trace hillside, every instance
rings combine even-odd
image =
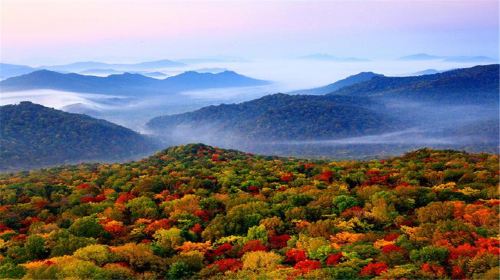
[[[226,71],[214,74],[210,73],[199,73],[192,71],[185,72],[178,75],[166,78],[162,80],[148,77],[138,74],[127,73],[110,75],[106,77],[102,77],[83,75],[72,73],[64,74],[47,70],[40,70],[28,74],[10,78],[0,82],[0,88],[4,91],[12,91],[42,89],[50,89],[77,92],[89,93],[118,94],[138,96],[146,94],[164,94],[197,89],[254,86],[268,84],[268,82],[247,77],[236,73],[232,71]]]
[[[500,253],[498,207],[499,160],[497,155],[423,149],[399,157],[382,160],[330,162],[264,157],[197,144],[170,148],[144,160],[123,164],[86,164],[0,176],[0,278],[51,279],[65,278],[86,279],[396,279],[497,279]]]
[[[22,102],[18,105],[8,105],[0,107],[0,170],[12,170],[25,169],[67,163],[72,163],[84,161],[107,160],[119,160],[132,159],[153,151],[156,146],[153,141],[131,130],[103,120],[94,119],[85,115],[67,113],[28,102]]]
[[[157,133],[169,137],[212,137],[228,140],[253,140],[266,141],[289,140],[326,139],[355,136],[392,130],[399,123],[369,107],[377,105],[367,100],[360,102],[359,98],[328,96],[317,96],[274,94],[243,103],[205,107],[196,111],[176,115],[156,117],[147,123],[148,127]],[[191,141],[206,141],[198,138],[191,138]]]
[[[22,65],[9,64],[5,63],[0,63],[0,79],[6,79],[12,77],[26,74],[34,71],[37,69],[28,66]]]
[[[327,94],[335,91],[344,87],[350,86],[358,83],[368,81],[375,77],[380,77],[384,75],[368,72],[362,72],[355,75],[350,76],[346,78],[325,86],[310,89],[298,90],[289,93],[292,94],[317,95]]]
[[[422,101],[427,101],[443,103],[457,103],[470,104],[470,102],[479,103],[498,102],[499,84],[499,64],[479,66],[468,68],[458,69],[430,75],[403,77],[391,77],[379,76],[364,82],[345,87],[329,94],[338,95],[370,97]]]

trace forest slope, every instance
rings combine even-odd
[[[86,164],[0,176],[0,278],[32,278],[55,279],[69,277],[76,279],[159,279],[372,279],[498,279],[499,270],[498,155],[422,149],[400,157],[383,160],[331,162],[264,157],[197,144],[170,148],[144,160],[123,164]]]
[[[18,105],[8,105],[0,107],[0,170],[9,170],[24,169],[47,166],[58,164],[100,160],[118,160],[131,159],[154,151],[157,146],[152,140],[129,129],[106,121],[92,118],[85,115],[68,113],[29,102],[22,102]]]

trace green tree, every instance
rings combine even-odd
[[[69,228],[69,231],[73,234],[77,236],[84,237],[91,237],[98,238],[102,236],[105,232],[103,228],[99,223],[95,215],[91,215],[77,219]]]
[[[47,256],[47,250],[45,246],[45,240],[43,237],[36,235],[32,235],[28,237],[24,246],[27,254],[28,258],[32,260],[37,259],[41,259]]]
[[[19,265],[17,265],[9,261],[4,261],[0,263],[0,278],[3,279],[16,279],[21,278],[26,274],[26,270],[23,266]]]
[[[141,218],[150,218],[152,219],[157,218],[158,214],[158,208],[154,201],[147,197],[143,196],[132,199],[126,205],[127,209],[129,209],[131,213],[132,218],[136,219]]]
[[[334,212],[338,214],[342,213],[344,210],[352,207],[358,205],[358,203],[357,199],[351,196],[347,195],[340,195],[333,198],[333,200]]]
[[[88,261],[92,261],[98,265],[101,266],[109,262],[113,262],[114,256],[108,247],[104,245],[100,245],[96,244],[97,245],[90,245],[83,248],[78,249],[74,254],[74,256],[80,259]]]

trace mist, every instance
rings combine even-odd
[[[167,145],[175,145],[200,142],[225,148],[237,149],[258,154],[321,158],[352,159],[382,158],[401,154],[413,150],[424,148],[449,149],[467,150],[473,152],[486,152],[497,153],[499,146],[499,109],[498,104],[468,105],[459,105],[423,103],[410,100],[406,101],[399,99],[397,103],[392,100],[385,100],[386,114],[399,118],[405,128],[385,133],[333,139],[309,140],[290,140],[268,141],[249,138],[246,134],[232,130],[221,124],[207,122],[193,126],[189,124],[179,125],[170,129],[167,134],[156,135]]]
[[[371,71],[389,76],[405,76],[426,69],[445,70],[472,66],[474,63],[459,63],[436,60],[426,61],[370,61],[350,62],[320,61],[300,59],[285,59],[281,60],[268,60],[216,61],[199,63],[182,67],[163,69],[148,69],[144,71],[159,71],[172,76],[189,70],[204,69],[208,70],[227,69],[254,78],[272,81],[273,83],[265,86],[211,89],[179,92],[167,95],[151,95],[135,97],[111,95],[69,92],[52,90],[34,90],[14,92],[1,92],[0,97],[0,105],[11,104],[28,101],[74,113],[80,113],[107,120],[145,134],[152,134],[145,125],[153,117],[189,112],[206,106],[224,104],[238,103],[255,99],[266,95],[326,85],[360,72]],[[450,148],[461,149],[473,144],[481,151],[498,152],[498,104],[472,105],[458,105],[423,103],[416,100],[398,100],[380,100],[385,107],[384,113],[398,118],[404,125],[404,129],[376,135],[366,135],[341,139],[328,139],[301,141],[290,140],[274,142],[259,142],[217,124],[207,123],[197,127],[183,126],[177,127],[166,135],[156,135],[166,146],[196,142],[264,154],[306,156],[324,156],[354,158],[384,155],[392,155],[412,149],[423,147]]]

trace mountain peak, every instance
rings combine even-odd
[[[73,73],[63,74],[49,70],[39,70],[26,75],[9,78],[0,82],[3,91],[14,91],[30,89],[50,89],[77,92],[128,95],[137,94],[139,88],[141,94],[147,94],[170,93],[175,94],[183,91],[199,89],[235,87],[258,86],[269,83],[269,82],[251,78],[239,74],[233,71],[225,71],[217,74],[209,73],[201,73],[194,71],[187,71],[175,76],[169,77],[162,80],[148,77],[139,73],[134,73],[128,72],[101,77]]]
[[[443,57],[439,56],[432,55],[425,53],[416,53],[418,54],[413,54],[405,56],[399,58],[399,60],[433,60],[440,59]]]
[[[499,68],[499,64],[492,64],[452,70],[435,74],[401,77],[381,77],[339,89],[331,94],[335,95],[358,96],[384,98],[408,98],[412,100],[457,103],[464,103],[473,102],[477,103],[488,102],[498,102],[499,82],[498,84]]]
[[[318,95],[327,94],[348,86],[350,86],[358,83],[367,81],[375,77],[383,77],[383,75],[372,72],[360,72],[359,74],[352,75],[328,85],[316,88],[301,90],[290,92],[293,94],[307,94]]]

